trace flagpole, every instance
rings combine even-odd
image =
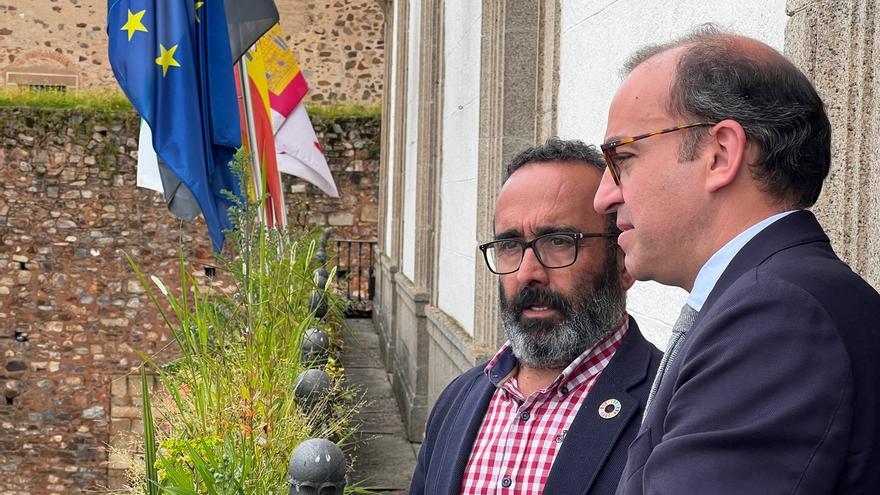
[[[241,82],[244,113],[248,143],[252,154],[251,167],[252,181],[257,198],[261,198],[263,192],[262,183],[262,169],[257,140],[254,130],[253,113],[253,109],[250,92],[250,81],[248,77],[246,62],[247,55],[245,54],[239,60],[237,64]],[[264,200],[260,199],[258,203],[259,216],[262,223],[267,225],[267,213],[265,210]]]
[[[287,229],[287,212],[285,200],[284,184],[281,175],[280,171],[276,166],[276,172],[278,173],[279,189],[280,203],[281,211],[279,212],[280,218],[280,229]]]

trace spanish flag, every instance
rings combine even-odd
[[[247,86],[253,109],[253,123],[261,168],[266,179],[266,188],[268,195],[265,206],[267,226],[284,225],[284,208],[279,171],[296,176],[313,184],[332,197],[340,196],[302,100],[308,91],[308,85],[292,53],[284,40],[280,25],[276,24],[263,35],[245,55],[242,60],[247,64],[248,82]],[[242,129],[246,131],[246,120],[243,116]],[[246,111],[242,105],[241,114],[246,116]],[[242,85],[237,81],[240,95]]]
[[[267,77],[262,57],[252,49],[245,53],[242,62],[246,64],[248,80],[244,85],[236,72],[237,91],[241,94],[246,84],[251,103],[253,130],[255,138],[256,152],[262,174],[266,181],[265,220],[268,227],[283,227],[286,223],[283,196],[276,158],[276,152],[271,120],[271,112]],[[245,137],[243,141],[245,149],[252,153],[247,135],[247,118],[248,112],[244,105],[244,98],[239,98],[239,104],[242,121],[241,127]],[[257,196],[263,191],[254,191]]]
[[[275,25],[255,45],[254,54],[262,60],[267,80],[269,109],[275,141],[277,167],[281,172],[296,176],[313,184],[331,197],[339,197],[338,191],[302,100],[308,91],[308,85],[290,49],[286,43],[279,25]]]

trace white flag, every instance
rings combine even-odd
[[[158,163],[158,158],[152,144],[152,135],[148,124],[142,118],[141,123],[138,147],[137,176],[137,186],[153,190],[159,192],[163,192],[163,187],[160,175]]]
[[[304,105],[301,101],[280,126],[275,134],[277,161],[279,171],[299,177],[315,185],[331,197],[338,198],[339,194],[326,160],[321,150],[314,130]]]
[[[192,194],[167,165],[159,159],[153,147],[151,130],[146,121],[142,119],[138,147],[137,180],[137,186],[163,193],[168,208],[171,213],[182,220],[189,222],[201,213],[200,207]]]

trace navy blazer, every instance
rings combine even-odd
[[[801,211],[788,215],[767,227],[743,247],[718,280],[663,381],[634,443],[617,493],[622,495],[687,493],[710,494],[880,494],[880,295],[835,255],[827,237],[811,212]]]
[[[630,326],[617,351],[586,397],[571,425],[559,450],[546,483],[544,494],[610,494],[616,487],[626,460],[626,448],[638,430],[646,398],[662,354],[642,336],[634,319],[630,318]],[[438,399],[428,420],[425,439],[420,451],[410,490],[410,495],[429,494],[458,494],[469,457],[495,387],[484,373],[484,364],[471,369],[451,382]],[[610,398],[618,399],[622,405],[620,414],[610,419],[602,419],[598,413],[599,404]]]

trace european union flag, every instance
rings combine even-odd
[[[223,230],[232,227],[227,211],[231,203],[220,191],[228,190],[241,197],[239,183],[228,165],[236,149],[242,145],[232,61],[223,0],[108,0],[109,57],[115,77],[133,105],[151,128],[154,148],[159,156],[189,189],[198,202],[204,216],[215,250],[221,250],[224,238]]]

